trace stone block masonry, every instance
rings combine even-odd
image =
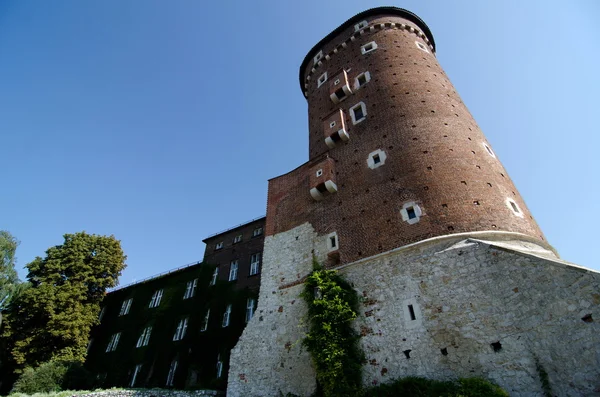
[[[96,391],[84,394],[77,394],[78,397],[190,397],[213,396],[222,396],[226,395],[222,392],[211,390],[201,390],[185,391],[165,389],[113,389],[109,390]]]
[[[439,379],[479,376],[492,380],[514,396],[542,395],[540,368],[547,373],[554,394],[562,396],[593,395],[600,392],[600,327],[596,317],[600,316],[600,274],[559,260],[552,252],[520,235],[507,233],[481,233],[475,237],[449,236],[419,243],[339,267],[340,273],[363,296],[360,316],[354,325],[362,335],[361,345],[367,357],[363,380],[366,386],[384,383],[398,377],[417,376]],[[228,390],[229,396],[268,396],[289,392],[308,397],[315,389],[315,378],[310,358],[300,343],[306,331],[306,306],[299,296],[303,286],[301,282],[311,270],[313,253],[320,261],[326,258],[325,237],[317,234],[308,223],[265,239],[264,269],[257,316],[252,319],[232,353]]]

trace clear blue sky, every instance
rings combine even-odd
[[[440,62],[498,154],[547,237],[565,259],[587,267],[600,269],[596,247],[600,216],[597,207],[600,190],[600,126],[598,122],[600,83],[600,1],[407,1],[391,4],[368,1],[194,1],[108,0],[73,1],[0,0],[0,144],[3,167],[0,201],[0,229],[7,229],[22,241],[17,253],[19,269],[49,247],[61,243],[63,233],[85,232],[116,235],[128,256],[122,284],[202,259],[205,236],[264,214],[268,179],[289,171],[308,159],[307,107],[298,85],[298,68],[308,49],[353,14],[374,6],[394,5],[409,9],[424,19],[435,36]]]

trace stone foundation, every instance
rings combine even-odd
[[[360,315],[355,324],[368,362],[364,365],[363,381],[366,386],[384,383],[398,377],[421,376],[436,379],[479,376],[497,383],[514,396],[542,395],[541,373],[547,372],[554,396],[600,395],[600,273],[563,262],[547,249],[512,234],[491,232],[435,239],[385,253],[340,267],[340,274],[351,283],[362,298]],[[310,395],[315,389],[315,376],[309,355],[300,344],[307,329],[306,306],[299,295],[302,290],[302,279],[312,270],[312,255],[324,262],[327,249],[325,236],[318,236],[308,223],[286,232],[266,238],[261,287],[258,310],[231,354],[228,396],[270,396],[289,392],[304,396]]]

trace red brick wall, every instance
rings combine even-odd
[[[258,274],[249,276],[250,269],[251,255],[258,253],[262,254],[264,243],[264,227],[265,219],[263,218],[257,220],[211,237],[204,240],[206,244],[204,259],[205,263],[213,265],[219,265],[219,271],[218,280],[228,281],[231,261],[238,260],[238,275],[237,280],[231,282],[236,284],[236,288],[242,288],[246,287],[258,289],[260,282],[260,266]],[[263,227],[263,233],[257,236],[253,237],[253,231],[258,227]],[[237,243],[233,243],[235,237],[242,234],[242,241]],[[223,242],[223,248],[218,250],[214,248],[218,242]],[[262,256],[261,258],[261,267],[262,265]]]
[[[485,137],[431,52],[427,53],[417,47],[415,41],[427,44],[413,33],[399,29],[378,29],[360,36],[316,69],[308,83],[309,133],[309,162],[295,170],[270,181],[267,214],[267,234],[271,235],[288,230],[307,221],[322,235],[336,230],[339,236],[341,261],[345,263],[431,237],[463,232],[491,230],[519,232],[544,240],[543,235],[499,160],[488,153],[484,146]],[[314,163],[327,154],[335,161],[336,182],[339,190],[318,203],[311,199],[309,171]],[[347,70],[351,88],[358,74],[369,70],[372,80],[337,105],[329,99],[329,83],[317,88],[317,78],[326,70],[331,77],[343,67]],[[350,141],[340,142],[331,150],[325,145],[323,134],[323,121],[340,107],[345,112]],[[399,211],[405,201],[416,201],[422,209],[423,215],[419,223],[410,225],[402,220]],[[361,100],[367,105],[367,119],[353,126],[347,109]],[[387,158],[383,166],[371,170],[367,165],[368,154],[378,149],[385,151]],[[323,48],[323,53],[327,54],[354,34],[353,24]],[[371,17],[369,24],[391,22],[417,26],[396,16]],[[525,217],[517,217],[506,205],[506,197],[512,198],[521,208]],[[374,40],[379,48],[370,54],[362,55],[359,47]],[[311,60],[304,76],[309,73],[313,65]]]

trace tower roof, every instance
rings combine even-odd
[[[304,71],[310,61],[315,56],[313,55],[329,41],[349,26],[365,18],[372,16],[385,14],[398,16],[408,20],[418,25],[427,36],[431,43],[435,52],[435,43],[434,38],[429,28],[423,20],[415,14],[407,10],[400,8],[387,6],[385,7],[377,7],[366,10],[355,15],[343,23],[317,43],[307,54],[300,67],[299,76],[300,87],[303,93],[304,89],[303,79]]]

